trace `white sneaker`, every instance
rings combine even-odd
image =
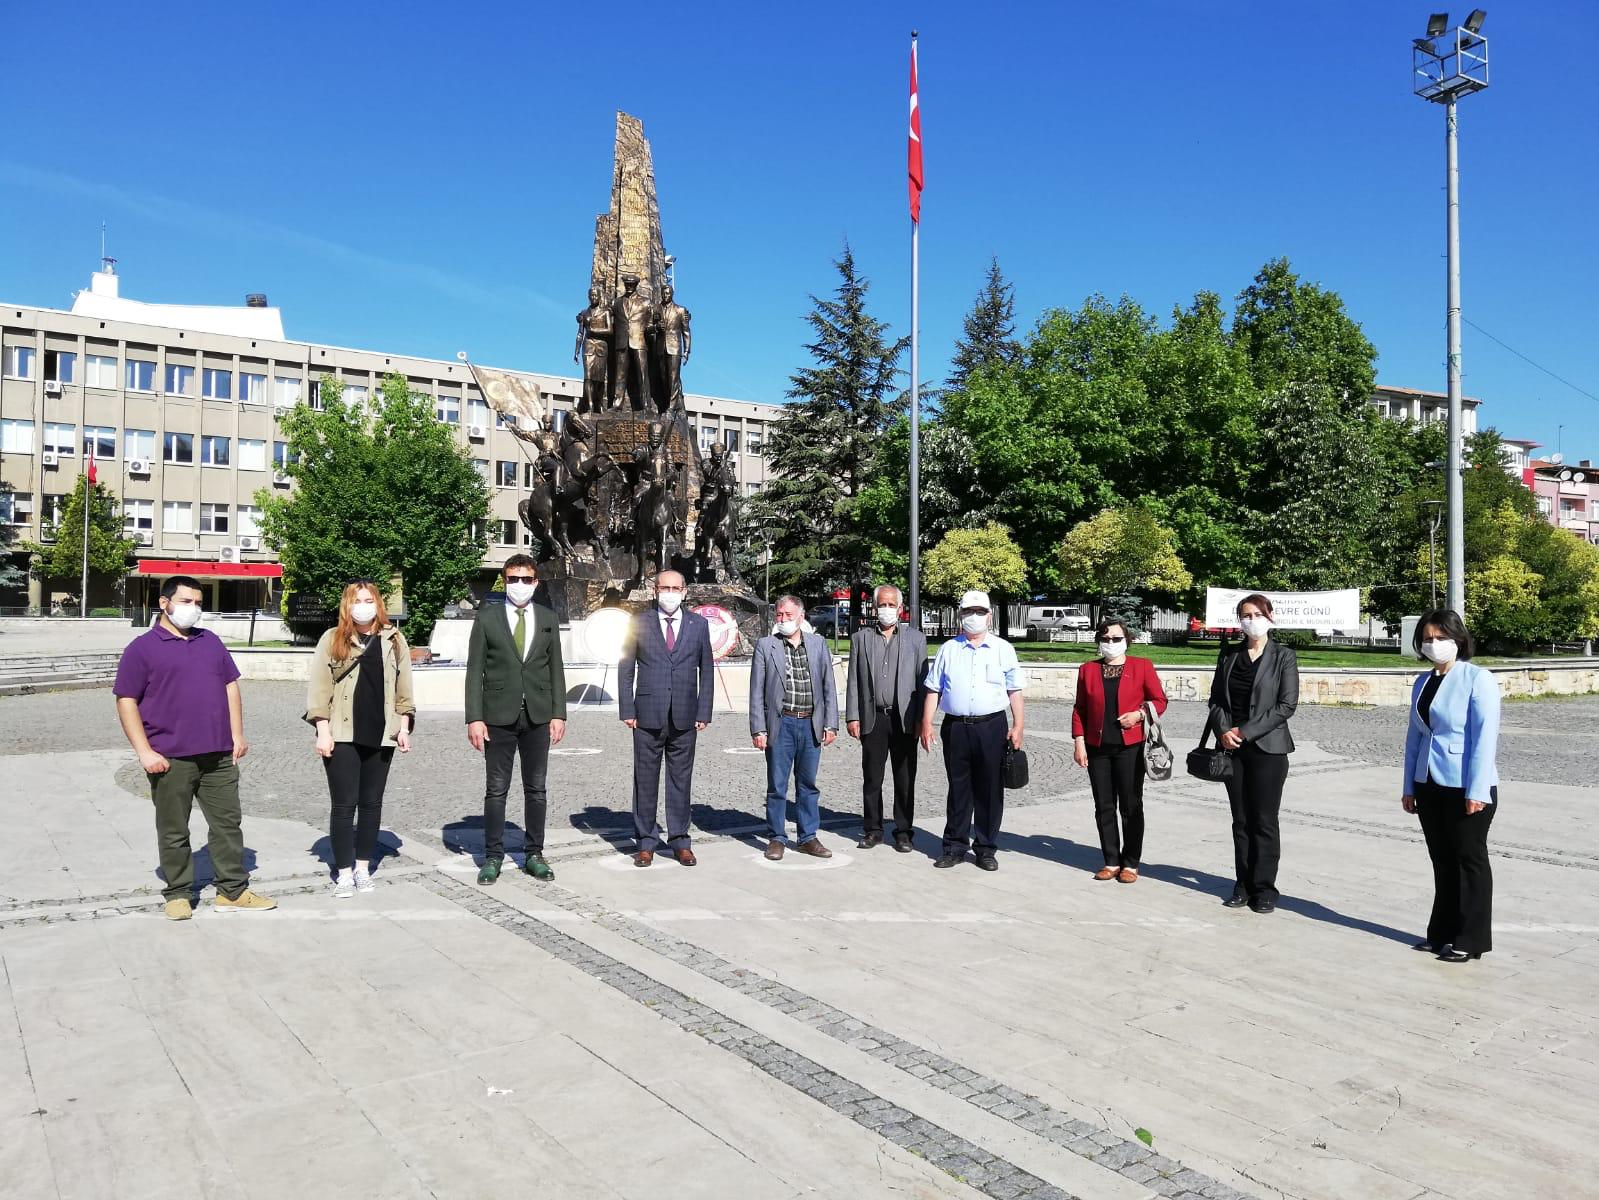
[[[335,899],[352,898],[355,892],[355,883],[353,878],[342,875],[335,880],[332,889],[332,893]]]
[[[354,872],[354,887],[357,892],[367,893],[375,891],[375,884],[372,879],[370,873],[357,867]]]

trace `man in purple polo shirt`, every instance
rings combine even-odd
[[[208,846],[215,874],[217,912],[274,910],[277,902],[251,891],[244,863],[238,762],[246,753],[238,669],[218,636],[198,627],[204,595],[195,579],[176,575],[166,580],[160,592],[160,618],[148,632],[133,640],[122,653],[114,686],[118,714],[123,730],[150,780],[168,920],[187,920],[192,916],[194,875],[189,830],[192,807],[197,800],[208,824]]]

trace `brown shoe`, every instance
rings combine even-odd
[[[768,860],[773,861],[779,861],[784,857],[785,849],[785,844],[774,839],[770,841],[764,853],[764,857]]]
[[[1117,876],[1118,881],[1125,884],[1135,883],[1138,879],[1138,873],[1137,868],[1123,867]]]
[[[637,867],[648,867],[652,864],[654,857],[654,851],[650,850],[638,850],[634,856],[634,865]]]
[[[1096,881],[1107,881],[1118,877],[1118,868],[1106,865],[1096,872],[1093,877]]]
[[[691,849],[687,848],[682,848],[673,851],[674,857],[679,864],[689,868],[697,865],[697,859]]]
[[[820,843],[819,839],[813,838],[796,846],[797,851],[810,856],[824,859],[832,857],[832,852]]]

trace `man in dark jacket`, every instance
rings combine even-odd
[[[852,635],[847,679],[845,712],[847,733],[861,742],[863,777],[863,835],[857,848],[871,848],[883,842],[883,787],[885,767],[891,763],[894,794],[894,849],[908,853],[912,847],[916,769],[916,733],[921,714],[928,665],[926,635],[899,621],[902,599],[899,588],[885,584],[875,590],[876,622]]]

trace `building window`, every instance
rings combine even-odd
[[[42,535],[48,540],[53,540],[53,531],[61,522],[67,498],[65,494],[43,494],[40,520]]]
[[[567,409],[552,409],[550,415],[550,427],[554,432],[559,433],[563,431],[568,415]]]
[[[489,460],[477,458],[473,458],[471,461],[474,468],[483,479],[487,482],[490,478],[490,464]]]
[[[162,507],[163,521],[162,530],[167,533],[193,533],[192,514],[192,503],[185,501],[164,501]]]
[[[365,403],[369,394],[369,390],[365,385],[347,384],[342,387],[341,397],[345,405],[352,406]]]
[[[539,479],[537,472],[537,468],[535,463],[529,462],[524,464],[523,473],[523,487],[531,489]]]
[[[117,361],[114,357],[90,354],[85,357],[85,386],[104,389],[116,389]]]
[[[201,439],[201,461],[203,465],[214,466],[230,466],[230,438],[216,435],[203,435]]]
[[[282,441],[273,441],[273,464],[275,469],[281,472],[297,459],[297,455],[292,453],[287,443]]]
[[[486,430],[489,425],[489,411],[487,405],[479,400],[469,400],[467,406],[467,424]]]
[[[762,455],[764,446],[764,438],[759,434],[755,433],[751,433],[747,439],[746,452],[752,455]]]
[[[0,451],[19,454],[33,454],[34,424],[31,420],[11,419],[0,419]]]
[[[128,391],[153,392],[155,377],[155,362],[130,358],[125,361],[125,386]]]
[[[710,425],[703,425],[699,427],[698,441],[699,449],[702,454],[708,453],[709,449],[717,440],[717,431],[715,427]]]
[[[436,399],[436,417],[440,422],[455,425],[460,423],[460,396],[440,392]]]
[[[179,396],[194,396],[194,367],[168,363],[165,373],[165,394]]]
[[[212,368],[204,368],[202,397],[220,400],[232,400],[232,371]]]
[[[1550,498],[1546,496],[1537,496],[1536,501],[1540,516],[1546,520],[1550,517],[1552,509]]]
[[[497,544],[508,546],[516,546],[518,542],[518,522],[510,519],[501,519],[497,521],[498,531]]]
[[[28,526],[32,524],[33,514],[33,497],[31,493],[0,492],[0,521],[15,526]]]
[[[77,355],[72,352],[59,351],[47,349],[45,353],[45,379],[66,384],[74,382],[75,370]]]
[[[259,536],[262,511],[260,507],[252,505],[239,505],[236,510],[237,514],[237,533],[242,536]]]
[[[92,452],[96,460],[103,461],[115,458],[116,452],[116,431],[114,427],[93,427],[85,426],[83,432],[83,452],[86,456]]]
[[[308,384],[305,390],[304,399],[308,406],[315,411],[325,411],[325,406],[322,395],[321,380]]]
[[[740,430],[729,428],[723,431],[724,446],[728,452],[737,453],[740,448]]]
[[[3,371],[5,376],[15,378],[32,379],[34,374],[35,351],[34,347],[17,345],[4,347]]]
[[[266,441],[259,439],[241,439],[238,445],[238,466],[240,470],[262,471],[266,469]]]
[[[45,423],[42,449],[47,453],[54,453],[61,456],[77,456],[77,428],[76,424]]]
[[[760,484],[753,482],[745,482],[745,496],[754,496],[758,494],[760,489]]]
[[[241,372],[239,378],[239,402],[249,404],[264,404],[266,400],[266,375]]]
[[[163,461],[167,463],[184,464],[192,464],[194,460],[194,435],[187,433],[169,432],[164,433],[163,444]]]
[[[124,530],[129,532],[154,530],[154,501],[147,499],[125,499],[122,505]]]
[[[295,377],[275,376],[273,382],[273,403],[275,407],[286,408],[292,407],[300,401],[303,385],[302,380]]]
[[[227,534],[230,528],[230,513],[228,504],[206,502],[200,504],[200,533]]]
[[[517,487],[517,465],[516,461],[499,460],[497,464],[497,486],[504,487]]]
[[[124,457],[128,459],[141,459],[149,462],[155,455],[155,432],[150,430],[126,429],[123,436],[124,444]]]

